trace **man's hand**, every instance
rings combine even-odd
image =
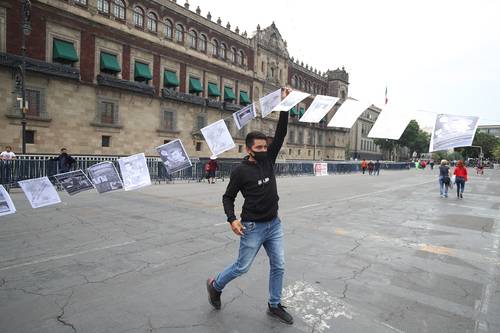
[[[243,230],[245,229],[243,225],[241,224],[240,220],[234,220],[230,225],[232,230],[236,235],[241,236],[243,235]]]

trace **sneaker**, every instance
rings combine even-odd
[[[206,285],[208,294],[208,298],[209,302],[215,309],[220,310],[221,308],[221,302],[220,295],[221,297],[221,292],[217,291],[213,286],[214,279],[210,277],[207,281]]]
[[[460,196],[461,199],[463,199],[463,193],[461,193]]]
[[[290,325],[293,324],[293,318],[285,309],[286,307],[281,305],[280,303],[275,307],[271,307],[271,306],[268,302],[268,309],[267,314],[278,319],[282,322]]]

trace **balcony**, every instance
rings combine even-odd
[[[155,89],[152,87],[146,84],[138,82],[119,79],[108,75],[103,75],[99,74],[97,77],[97,84],[103,86],[126,90],[142,94],[151,95],[155,95]]]

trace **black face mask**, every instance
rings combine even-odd
[[[266,160],[267,158],[267,151],[259,152],[252,151],[253,155],[253,158],[258,162],[262,162]]]

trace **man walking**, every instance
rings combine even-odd
[[[288,118],[288,112],[281,112],[273,141],[268,147],[266,135],[260,132],[251,132],[246,136],[245,145],[248,154],[239,166],[235,168],[231,174],[230,180],[223,198],[224,209],[233,232],[240,237],[239,255],[237,260],[214,278],[208,278],[207,287],[210,304],[217,309],[221,308],[221,293],[226,285],[232,280],[248,271],[261,246],[265,248],[270,264],[268,314],[288,324],[293,324],[293,318],[281,304],[284,269],[284,256],[283,231],[281,221],[278,215],[278,198],[276,181],[273,167],[287,132]],[[234,202],[237,194],[240,190],[244,198],[241,216],[241,221],[236,218],[234,210]]]

